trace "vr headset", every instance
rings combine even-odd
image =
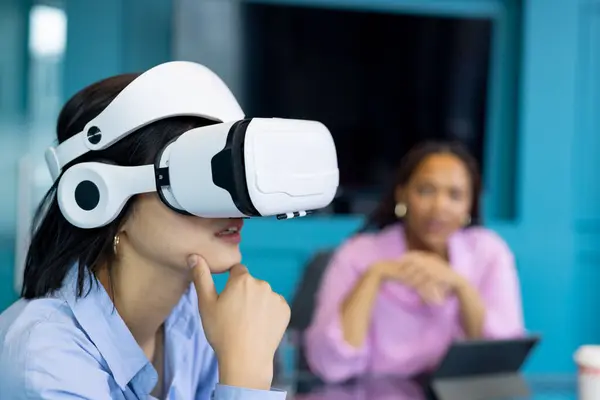
[[[55,147],[46,150],[46,161],[53,179],[58,179],[57,196],[61,212],[71,224],[86,229],[102,227],[115,219],[132,196],[155,191],[166,206],[181,214],[210,218],[234,218],[275,216],[280,219],[299,217],[330,204],[337,190],[339,179],[336,150],[331,134],[324,125],[316,121],[272,118],[246,118],[236,99],[222,80],[208,68],[195,63],[178,61],[162,64],[147,71],[132,82],[95,118],[87,123],[84,130]],[[215,124],[186,131],[159,152],[153,165],[121,166],[98,161],[74,164],[64,171],[65,166],[86,153],[105,149],[137,130],[156,121],[177,116],[195,116],[215,121]]]

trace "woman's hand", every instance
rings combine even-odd
[[[451,291],[453,291],[460,281],[460,276],[454,272],[446,262],[441,258],[435,255],[423,252],[414,251],[408,253],[399,260],[382,261],[374,266],[380,276],[385,280],[393,279],[399,281],[416,290],[425,303],[430,304],[440,304],[444,301]]]
[[[397,262],[391,263],[385,268],[381,267],[396,276],[406,284],[414,288],[426,304],[441,304],[449,294],[455,295],[459,302],[462,324],[467,338],[476,339],[482,337],[486,310],[484,302],[476,288],[471,285],[467,280],[453,270],[445,260],[435,254],[416,251],[408,253]]]
[[[435,254],[419,251],[410,251],[400,261],[404,266],[404,268],[413,271],[418,275],[422,275],[424,279],[447,286],[450,289],[454,290],[457,285],[461,283],[461,278],[443,258]]]
[[[283,297],[273,292],[267,282],[252,278],[245,266],[237,265],[232,268],[226,286],[220,295],[217,294],[210,270],[203,257],[193,255],[188,261],[193,273],[193,280],[197,291],[199,308],[205,333],[208,341],[215,351],[219,365],[220,384],[256,389],[269,390],[273,377],[273,358],[290,320],[290,308]]]
[[[425,295],[424,300],[430,304],[432,299],[434,303],[441,303],[449,294],[454,293],[457,288],[463,283],[462,277],[454,271],[446,261],[437,255],[420,251],[411,251],[404,256],[401,260],[403,267],[411,277],[411,278],[420,283],[424,289],[422,291]]]

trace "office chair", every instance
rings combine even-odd
[[[313,377],[307,362],[304,349],[303,339],[303,334],[310,324],[313,316],[315,306],[316,296],[324,273],[334,253],[334,249],[326,249],[315,253],[308,262],[305,268],[299,285],[294,295],[291,306],[291,317],[289,327],[298,339],[296,353],[296,368],[299,373],[306,377]],[[304,393],[303,383],[301,379],[297,384],[296,393]],[[311,382],[308,386],[313,386],[315,382]]]

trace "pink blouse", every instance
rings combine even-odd
[[[347,241],[336,253],[326,271],[318,294],[315,314],[305,337],[306,356],[311,369],[323,379],[330,382],[341,381],[364,374],[382,375],[389,374],[408,376],[432,370],[438,364],[453,341],[464,339],[465,335],[462,329],[458,299],[452,297],[447,299],[443,305],[431,306],[425,305],[415,291],[397,282],[387,282],[382,285],[374,306],[368,337],[361,348],[354,348],[343,340],[340,319],[341,304],[362,275],[374,262],[384,259],[397,259],[407,251],[404,231],[400,223],[373,234],[360,234]],[[472,227],[457,232],[449,239],[449,257],[452,268],[466,278],[477,288],[486,305],[484,336],[489,339],[516,337],[524,334],[524,327],[519,282],[512,253],[504,241],[492,231],[479,227]]]

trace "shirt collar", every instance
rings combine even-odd
[[[64,280],[60,295],[67,302],[80,326],[94,344],[106,362],[117,384],[124,390],[137,375],[144,371],[149,371],[148,377],[140,380],[151,389],[156,385],[157,375],[152,365],[122,319],[102,284],[91,278],[88,268],[84,268],[85,273],[83,297],[76,298],[77,290],[78,264],[72,267]],[[198,323],[194,320],[188,293],[184,296],[166,321],[166,331],[178,330],[187,338],[191,338],[198,327]]]
[[[201,326],[197,295],[192,283],[179,302],[173,310],[165,322],[165,329],[167,333],[175,332],[182,335],[187,339],[192,339],[199,330]]]

